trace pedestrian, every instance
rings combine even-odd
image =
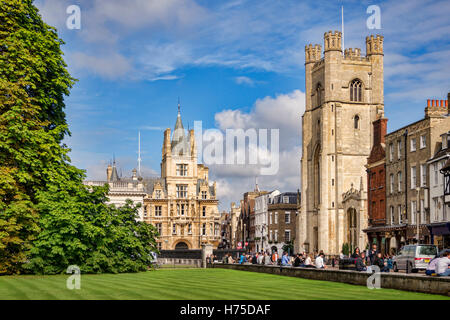
[[[245,257],[244,253],[242,253],[240,259],[239,264],[243,264],[247,262],[246,255]]]
[[[378,253],[379,252],[377,248],[377,244],[375,242],[372,246],[372,248],[369,252],[368,257],[370,261],[371,265],[374,265],[375,258],[377,257]]]
[[[326,267],[326,265],[324,263],[324,255],[323,251],[321,251],[315,260],[315,265],[317,269],[325,269]]]
[[[234,264],[235,263],[234,259],[233,259],[231,254],[229,252],[227,260],[228,264]]]
[[[257,263],[259,264],[263,264],[264,262],[264,256],[263,252],[261,252],[258,254]]]
[[[278,260],[278,256],[277,251],[273,251],[272,256],[272,262],[273,264],[277,264]]]
[[[391,272],[389,271],[393,269],[393,261],[391,256],[387,254],[386,253],[385,259],[387,270],[386,272]]]
[[[437,261],[435,271],[438,276],[450,276],[450,271],[449,267],[450,263],[449,254],[448,252],[444,252],[442,257]]]

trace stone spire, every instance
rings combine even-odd
[[[113,163],[112,170],[110,178],[108,182],[115,182],[121,179],[119,177],[118,175],[116,165],[115,159],[114,157]]]
[[[180,102],[178,102],[178,113],[176,122],[172,139],[171,145],[172,153],[175,155],[188,155],[189,153],[189,143],[185,134],[185,132],[181,118],[180,106]]]

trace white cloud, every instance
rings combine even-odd
[[[255,85],[255,81],[248,77],[244,76],[239,76],[234,78],[236,83],[239,84],[244,84],[249,86],[253,86]]]
[[[272,190],[277,188],[281,191],[296,191],[300,185],[300,168],[299,163],[301,155],[300,137],[301,127],[301,115],[304,111],[304,104],[305,100],[304,93],[299,90],[286,94],[280,94],[275,97],[268,96],[264,98],[256,100],[250,112],[246,113],[238,109],[228,109],[215,114],[216,127],[222,131],[229,129],[279,129],[280,134],[279,169],[278,174],[265,176],[260,175],[259,165],[209,165],[212,178],[219,181],[218,192],[222,208],[228,208],[230,202],[238,202],[244,192],[253,190],[256,175],[260,189]],[[246,152],[246,150],[239,150],[236,152]],[[223,186],[224,190],[219,189]]]
[[[119,54],[115,54],[100,56],[90,55],[80,52],[74,52],[69,58],[74,62],[74,66],[78,69],[84,70],[88,70],[93,73],[109,79],[125,77],[132,69],[131,65],[127,58]]]

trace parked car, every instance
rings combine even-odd
[[[398,272],[400,270],[406,270],[407,273],[416,272],[420,270],[426,270],[428,263],[438,254],[438,250],[437,246],[433,245],[405,245],[400,251],[393,259],[393,266],[394,272]]]

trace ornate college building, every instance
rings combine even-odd
[[[161,178],[140,178],[134,168],[132,178],[123,178],[118,176],[115,162],[107,168],[107,181],[85,181],[86,185],[102,185],[106,183],[110,185],[109,199],[112,204],[123,205],[126,199],[130,199],[135,203],[143,204],[139,212],[140,219],[156,226],[160,235],[157,240],[159,250],[186,249],[201,249],[202,244],[212,244],[216,249],[220,241],[220,216],[216,194],[216,183],[209,185],[209,169],[202,164],[197,164],[197,150],[195,139],[194,130],[190,130],[187,137],[182,123],[179,105],[178,114],[172,138],[170,128],[165,130],[162,151]]]
[[[298,231],[295,250],[307,251],[322,250],[328,254],[339,254],[344,243],[354,246],[365,247],[368,238],[363,231],[367,226],[367,191],[366,164],[371,150],[373,138],[373,121],[383,116],[384,110],[383,83],[383,37],[378,35],[366,37],[366,56],[361,56],[361,49],[346,49],[343,54],[341,44],[341,31],[324,33],[324,57],[321,56],[322,46],[309,44],[305,49],[305,93],[306,99],[305,112],[302,118],[302,147],[301,172],[302,198],[301,211],[297,220]]]

